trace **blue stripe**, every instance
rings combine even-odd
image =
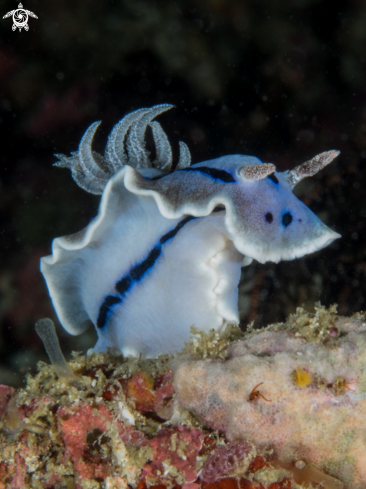
[[[216,181],[220,181],[224,183],[236,183],[236,181],[230,172],[224,170],[208,167],[198,167],[196,168],[188,167],[183,169],[182,169],[171,172],[151,178],[150,180],[159,180],[172,174],[176,174],[179,172],[196,172],[208,176]]]
[[[103,328],[106,324],[115,306],[122,303],[123,299],[133,286],[135,284],[142,280],[153,267],[161,255],[162,251],[162,246],[171,240],[187,223],[197,218],[193,216],[188,216],[181,221],[171,230],[162,236],[157,243],[151,250],[145,259],[136,265],[121,279],[116,283],[115,288],[118,295],[109,295],[105,297],[101,306],[100,307],[97,322],[97,328]]]

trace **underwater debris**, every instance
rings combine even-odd
[[[364,419],[366,415],[366,377],[363,366],[366,361],[366,317],[360,314],[347,318],[337,317],[334,307],[330,311],[318,305],[315,314],[299,311],[284,323],[272,325],[263,330],[244,333],[232,325],[220,336],[215,330],[207,333],[195,331],[185,350],[177,356],[162,356],[153,360],[117,357],[107,354],[75,355],[69,367],[80,379],[80,387],[68,386],[56,376],[53,366],[40,362],[38,375],[27,377],[27,384],[23,389],[13,390],[1,385],[4,415],[0,422],[0,489],[24,488],[45,489],[60,487],[103,489],[122,488],[147,489],[151,487],[183,489],[298,489],[320,484],[327,489],[366,489],[364,460],[366,455]],[[266,396],[273,402],[250,402],[248,396],[260,379],[264,383]],[[6,430],[6,411],[11,403],[12,413],[22,422],[17,432]],[[311,373],[311,382],[303,387],[294,381],[295,368]],[[39,433],[31,432],[32,426],[43,427]],[[331,336],[331,328],[337,328],[339,335]],[[318,333],[309,336],[309,327]]]
[[[262,382],[258,384],[252,389],[252,390],[249,395],[248,398],[249,401],[253,401],[259,398],[260,397],[264,400],[268,402],[272,402],[272,401],[263,396],[263,395],[258,389],[259,386],[263,385],[263,382]]]

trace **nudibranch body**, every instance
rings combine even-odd
[[[158,122],[152,121],[157,115],[169,109],[171,105],[162,105],[130,113],[115,126],[109,137],[104,157],[90,149],[98,123],[92,124],[83,136],[78,151],[70,157],[59,155],[58,166],[70,168],[74,179],[85,190],[102,196],[98,215],[79,233],[54,239],[51,255],[41,259],[41,266],[56,312],[63,327],[71,334],[80,334],[93,322],[99,335],[94,351],[105,351],[109,348],[124,355],[143,355],[148,357],[181,349],[189,337],[192,324],[201,330],[219,329],[227,322],[238,322],[238,285],[242,268],[254,259],[262,263],[269,261],[291,260],[325,247],[340,236],[325,226],[291,191],[298,181],[317,172],[337,156],[337,151],[325,152],[290,171],[276,172],[273,164],[267,164],[252,156],[232,155],[190,165],[190,154],[186,145],[180,141],[180,157],[176,169],[172,171],[172,152],[166,135]],[[156,149],[156,161],[151,162],[143,140],[147,126],[151,127]]]

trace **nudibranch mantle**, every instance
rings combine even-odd
[[[248,265],[254,259],[260,262],[290,260],[321,249],[340,236],[325,225],[292,193],[292,189],[301,179],[314,174],[332,161],[340,153],[333,150],[321,154],[290,171],[276,172],[274,164],[267,164],[252,156],[232,155],[190,165],[190,154],[186,145],[180,141],[180,157],[175,171],[171,171],[172,153],[168,139],[158,122],[151,120],[172,106],[166,104],[133,112],[120,121],[110,133],[104,157],[90,149],[98,123],[92,124],[83,136],[78,151],[70,157],[59,155],[58,166],[70,168],[76,183],[89,192],[102,195],[98,214],[85,229],[75,234],[54,239],[52,246],[52,255],[41,258],[41,267],[54,307],[62,325],[71,334],[80,334],[93,322],[99,335],[94,350],[103,352],[110,348],[125,355],[150,357],[180,349],[189,337],[191,325],[203,330],[219,329],[227,322],[238,322],[238,286],[242,266]],[[156,161],[151,162],[143,140],[147,126],[151,128],[156,148]]]

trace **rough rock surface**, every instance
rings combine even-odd
[[[366,487],[366,380],[366,323],[364,315],[356,315],[348,319],[336,317],[335,308],[330,311],[318,306],[315,315],[305,315],[301,309],[284,324],[249,333],[241,340],[234,342],[226,349],[224,358],[199,359],[193,358],[183,358],[177,361],[174,384],[179,402],[187,409],[197,414],[209,427],[224,433],[231,442],[249,441],[261,449],[272,448],[280,461],[293,463],[297,460],[305,461],[338,478],[354,489]]]
[[[106,355],[99,354],[90,356],[77,356],[70,366],[81,382],[79,386],[68,385],[57,379],[51,366],[40,364],[40,372],[35,378],[29,376],[25,389],[14,390],[6,386],[0,386],[1,413],[0,432],[0,489],[112,488],[125,488],[170,487],[189,489],[225,487],[235,489],[241,487],[251,488],[257,472],[263,480],[263,469],[270,471],[270,485],[259,486],[274,489],[297,487],[290,484],[291,472],[275,469],[269,469],[269,465],[251,444],[228,444],[223,436],[204,427],[187,412],[183,412],[174,402],[174,393],[170,368],[171,359],[166,357],[153,361],[124,360]],[[201,471],[205,476],[200,479]]]
[[[360,482],[363,467],[356,463],[365,458],[362,415],[364,380],[358,369],[363,363],[362,343],[366,327],[360,314],[348,320],[337,318],[334,313],[318,308],[316,315],[299,314],[290,318],[287,324],[275,325],[265,331],[242,333],[237,327],[229,327],[220,335],[214,331],[204,334],[195,331],[193,338],[183,353],[175,357],[160,357],[156,360],[123,359],[102,354],[83,356],[76,354],[70,366],[78,380],[78,385],[69,385],[57,378],[52,367],[41,362],[36,377],[29,376],[23,389],[14,390],[0,385],[0,394],[2,417],[0,423],[0,489],[124,488],[187,489],[295,489],[322,482],[325,489],[364,488],[366,484]],[[333,464],[319,460],[319,443],[313,433],[326,433],[326,425],[338,426],[334,420],[343,413],[344,458],[333,457]],[[311,411],[302,417],[292,411],[285,401],[290,391],[292,408],[297,409],[302,402]],[[332,372],[327,372],[327,354],[315,361],[316,353],[330,350],[333,356]],[[290,447],[286,440],[286,432],[301,442]],[[243,376],[241,371],[247,362],[252,362],[252,370]],[[293,355],[300,352],[306,357],[296,364]],[[255,384],[265,382],[256,389],[269,400],[255,394]],[[274,377],[272,382],[259,376],[263,374]],[[330,447],[337,454],[336,438]],[[250,410],[240,411],[240,403]],[[196,377],[198,365],[201,376]],[[351,409],[354,416],[347,417]],[[309,427],[305,432],[302,423]]]

